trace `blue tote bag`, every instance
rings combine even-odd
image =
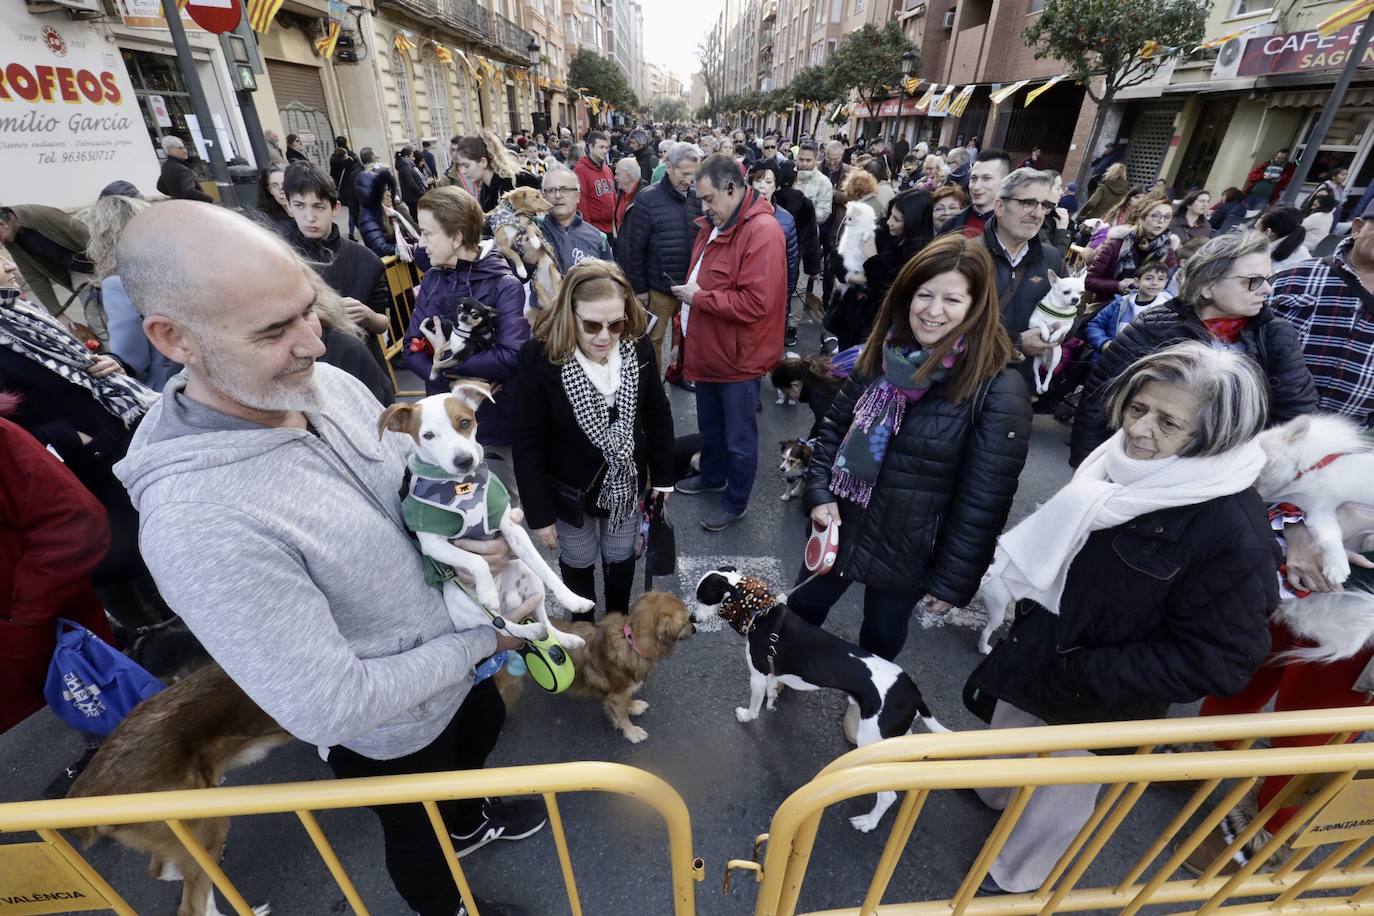
[[[162,690],[164,685],[140,666],[82,626],[65,619],[59,619],[57,625],[57,642],[44,687],[44,695],[53,712],[68,725],[80,732],[97,735],[108,735],[138,703]]]

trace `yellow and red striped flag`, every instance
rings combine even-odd
[[[341,23],[337,20],[331,20],[325,35],[315,41],[314,46],[321,56],[327,60],[332,58],[341,30]]]
[[[1061,74],[1052,78],[1044,84],[1040,86],[1028,93],[1025,100],[1024,107],[1028,107],[1041,95],[1047,91],[1052,87],[1066,78],[1068,74]]]
[[[1367,18],[1374,9],[1374,0],[1357,0],[1332,14],[1316,26],[1316,31],[1323,37],[1328,37],[1348,26],[1362,21]]]
[[[247,11],[250,24],[255,32],[263,34],[268,32],[275,17],[285,0],[247,0]]]
[[[448,65],[452,63],[452,54],[446,46],[437,43],[433,43],[433,48],[435,56],[441,63]]]
[[[415,47],[409,40],[404,30],[399,30],[394,34],[393,44],[395,49],[403,53],[407,53]]]
[[[932,102],[930,110],[932,114],[939,112],[947,112],[954,95],[954,91],[957,87],[951,84]]]
[[[934,98],[935,94],[940,88],[938,84],[933,84],[928,87],[926,91],[916,103],[914,107],[917,112],[925,111]]]

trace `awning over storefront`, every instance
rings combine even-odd
[[[1320,107],[1327,103],[1330,93],[1330,88],[1297,91],[1273,92],[1268,97],[1268,108],[1297,108]],[[1361,88],[1347,91],[1340,104],[1345,107],[1363,107],[1374,106],[1374,88]]]

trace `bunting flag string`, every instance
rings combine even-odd
[[[925,111],[933,100],[940,88],[939,84],[931,84],[914,106],[914,110],[918,112]]]
[[[930,109],[932,114],[939,113],[948,113],[949,106],[953,99],[954,91],[957,87],[951,84],[933,101]]]
[[[393,44],[395,49],[403,53],[409,53],[414,47],[404,30],[397,30],[394,36]]]
[[[250,24],[254,31],[260,34],[266,34],[269,30],[274,19],[285,0],[247,0],[247,10]]]
[[[469,75],[480,87],[482,81],[482,77],[477,68],[462,49],[457,50],[458,55]]]
[[[1016,92],[1030,83],[1030,79],[1026,79],[1005,85],[990,94],[990,100],[993,105],[999,105],[1014,96]]]
[[[1231,32],[1206,40],[1200,44],[1193,48],[1193,52],[1201,50],[1207,50],[1219,47],[1234,39],[1244,36],[1249,33],[1252,27]]]
[[[909,94],[914,95],[919,87],[921,81],[919,77],[912,76],[905,79],[902,84],[905,91]]]
[[[1329,37],[1348,26],[1362,21],[1367,18],[1374,9],[1374,0],[1354,0],[1356,1],[1333,13],[1316,26],[1316,31],[1324,38]]]
[[[958,95],[949,105],[948,111],[951,116],[958,117],[962,116],[977,85],[967,85],[961,89]]]
[[[451,65],[453,59],[452,54],[447,47],[437,42],[432,42],[431,45],[436,58],[444,65]]]
[[[1041,95],[1066,78],[1068,74],[1061,74],[1052,78],[1042,85],[1029,92],[1026,97],[1024,107],[1028,107]]]

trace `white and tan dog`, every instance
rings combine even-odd
[[[484,464],[484,450],[476,438],[476,412],[483,399],[491,399],[491,386],[483,381],[467,379],[455,383],[451,394],[432,395],[412,404],[394,404],[379,416],[379,436],[388,431],[410,434],[417,447],[410,460],[412,482],[406,505],[407,523],[416,533],[423,556],[442,566],[464,571],[474,583],[476,599],[482,608],[474,608],[451,577],[443,578],[443,597],[457,629],[495,624],[521,640],[543,640],[551,627],[544,601],[540,601],[532,623],[514,623],[490,616],[510,608],[534,594],[552,593],[565,608],[574,613],[592,610],[595,603],[572,592],[550,568],[521,524],[524,513],[510,507],[505,489]],[[503,537],[514,555],[497,580],[484,558],[457,547],[453,542],[464,538],[483,539]],[[422,530],[430,525],[416,522],[421,514],[433,511],[446,533]],[[569,649],[582,647],[582,638],[558,629],[558,639]],[[461,517],[461,527],[453,531],[453,513]]]
[[[1037,306],[1029,320],[1029,327],[1039,330],[1042,340],[1054,346],[1048,352],[1034,357],[1033,372],[1037,393],[1044,394],[1049,389],[1055,370],[1062,358],[1062,344],[1077,318],[1079,306],[1085,293],[1085,280],[1083,276],[1058,277],[1051,269],[1048,275],[1050,290]]]

